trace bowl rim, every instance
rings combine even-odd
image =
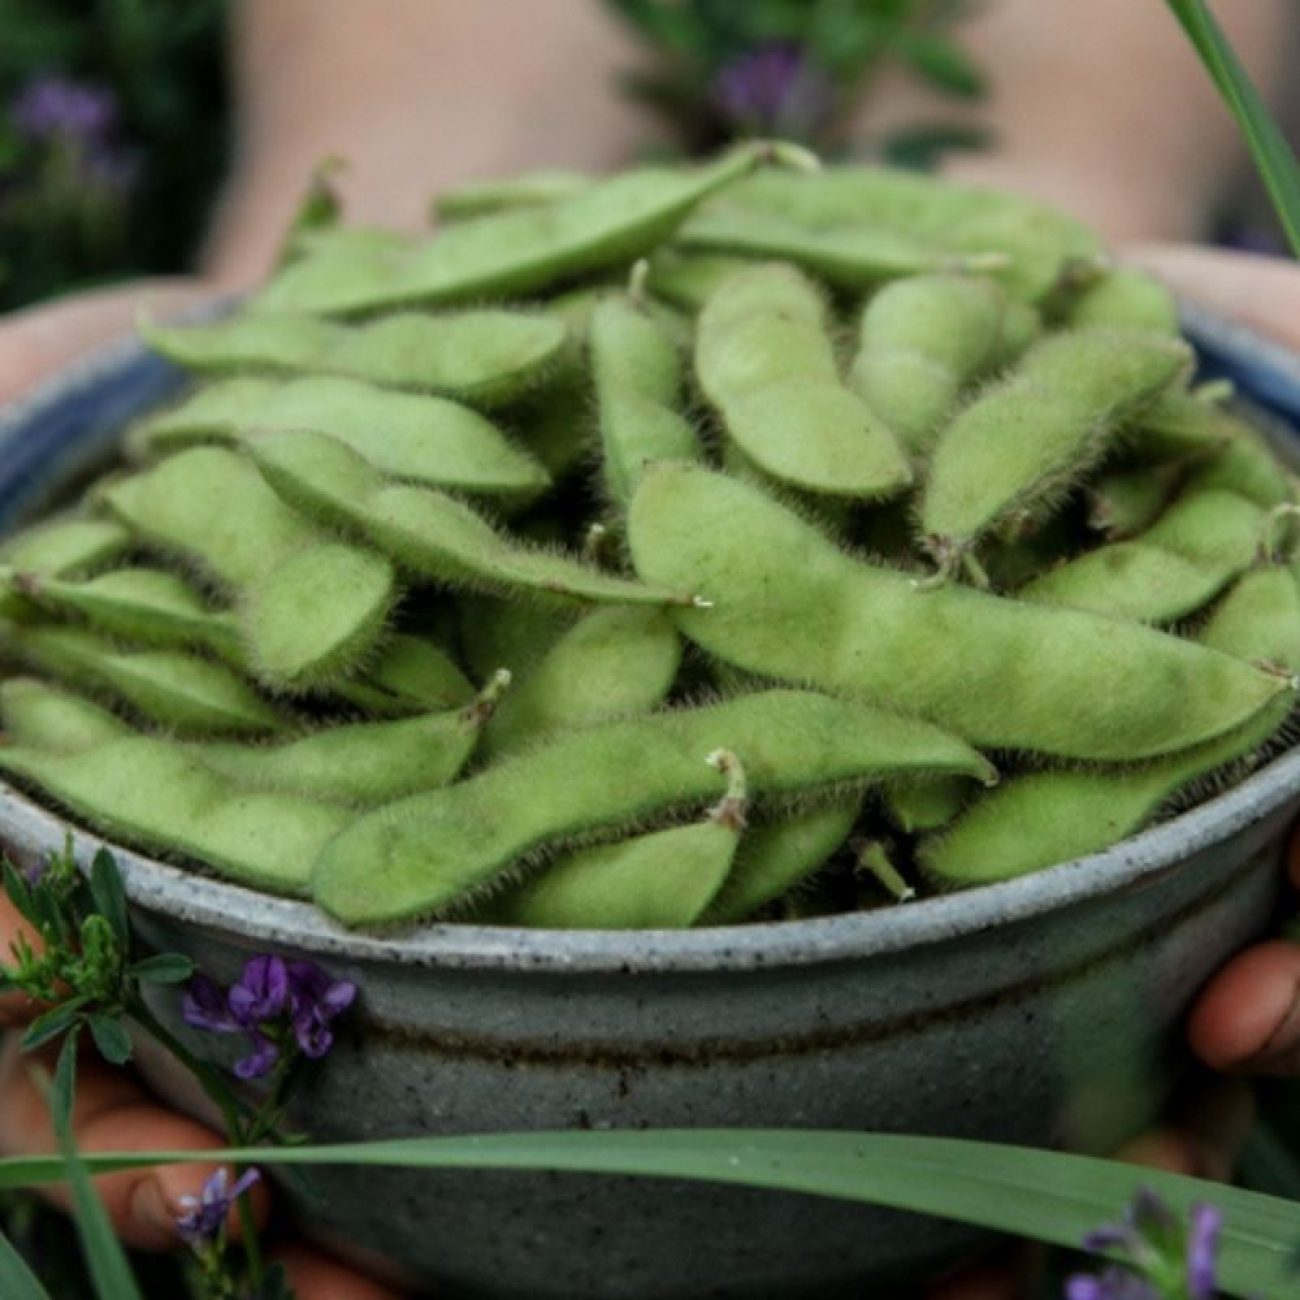
[[[86,864],[100,847],[109,847],[120,864],[128,899],[147,911],[236,936],[250,946],[287,947],[322,957],[446,969],[581,973],[714,973],[840,963],[947,942],[1148,886],[1177,869],[1190,857],[1269,816],[1300,796],[1300,750],[1297,745],[1233,787],[1104,851],[1020,877],[887,909],[810,919],[679,930],[553,931],[456,923],[426,923],[380,931],[348,931],[309,902],[275,897],[151,858],[77,827],[0,780],[0,833],[26,849],[52,851],[69,838],[79,861]],[[149,355],[139,341],[126,335],[75,362],[0,413],[0,449],[73,397],[111,380]],[[1300,409],[1300,354],[1209,308],[1183,302],[1184,326],[1196,342],[1259,373],[1267,387],[1289,390]]]

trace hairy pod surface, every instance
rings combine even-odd
[[[132,734],[130,727],[109,711],[73,693],[55,688],[40,679],[16,677],[0,683],[0,722],[8,745],[54,753],[77,752]]]
[[[431,914],[473,894],[531,851],[583,835],[617,833],[648,817],[661,817],[720,794],[719,776],[703,760],[719,748],[742,754],[751,790],[757,794],[792,794],[880,780],[908,772],[963,772],[987,780],[991,770],[983,758],[954,737],[928,725],[861,705],[806,692],[775,690],[711,706],[592,726],[551,740],[438,793],[402,800],[363,817],[325,848],[313,877],[313,896],[329,913],[350,924],[378,924]]]
[[[638,572],[648,581],[690,583],[711,607],[677,612],[678,627],[706,651],[749,671],[896,708],[929,719],[980,746],[1030,750],[1076,758],[1118,761],[1180,749],[1225,732],[1293,690],[1290,683],[1238,660],[1148,628],[1083,612],[1036,606],[952,585],[927,591],[905,576],[847,556],[799,516],[753,487],[704,468],[664,466],[649,470],[629,512],[629,541]]]

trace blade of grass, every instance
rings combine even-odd
[[[1226,1213],[1221,1287],[1226,1294],[1280,1300],[1297,1295],[1297,1275],[1289,1270],[1300,1231],[1300,1204],[1209,1182],[1088,1157],[966,1141],[843,1132],[739,1130],[666,1130],[658,1131],[501,1134],[478,1137],[417,1139],[351,1145],[226,1151],[225,1159],[262,1165],[375,1165],[417,1168],[484,1168],[583,1172],[702,1180],[816,1195],[931,1214],[1054,1244],[1077,1247],[1089,1229],[1117,1218],[1141,1185],[1153,1189],[1182,1215],[1196,1202],[1214,1202]],[[61,1178],[60,1162],[46,1158],[0,1159],[0,1189],[36,1185]],[[86,1165],[97,1172],[155,1163],[211,1161],[213,1152],[85,1156]]]
[[[92,1282],[100,1300],[142,1300],[126,1255],[74,1143],[71,1124],[75,1085],[76,1035],[70,1033],[61,1051],[50,1093],[50,1107],[66,1180],[71,1190],[76,1227]]]
[[[18,1251],[4,1234],[0,1232],[0,1295],[7,1300],[52,1300],[52,1298],[32,1272]]]
[[[1167,0],[1168,5],[1190,40],[1237,121],[1274,206],[1294,255],[1300,258],[1300,162],[1204,0]]]

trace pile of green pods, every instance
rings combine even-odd
[[[642,168],[604,179],[545,174],[465,187],[438,200],[439,233],[423,240],[340,224],[316,195],[272,279],[233,315],[186,326],[142,325],[148,343],[194,376],[181,399],[126,430],[120,462],[68,506],[0,547],[1,772],[103,835],[259,890],[307,898],[348,926],[442,919],[548,928],[668,928],[788,919],[873,907],[1011,877],[1097,852],[1246,772],[1282,745],[1300,670],[1296,482],[1224,386],[1200,383],[1170,295],[1148,277],[1114,265],[1079,223],[1025,199],[866,166],[820,167],[797,148],[752,142],[705,166]]]

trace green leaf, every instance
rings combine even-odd
[[[6,1300],[52,1300],[49,1294],[30,1270],[20,1254],[4,1234],[0,1232],[0,1295]]]
[[[1094,1158],[970,1141],[844,1132],[761,1130],[663,1130],[512,1134],[289,1148],[230,1150],[223,1155],[232,1162],[265,1165],[342,1165],[563,1171],[694,1179],[795,1192],[921,1212],[1076,1249],[1088,1230],[1117,1218],[1141,1186],[1154,1190],[1181,1216],[1196,1202],[1213,1202],[1226,1213],[1220,1287],[1229,1295],[1270,1300],[1294,1300],[1297,1279],[1288,1266],[1295,1241],[1300,1240],[1300,1203],[1193,1178]],[[60,1178],[60,1163],[46,1156],[0,1160],[0,1189],[37,1186]],[[213,1151],[86,1156],[87,1167],[99,1172],[154,1164],[209,1162]]]
[[[1182,26],[1237,121],[1268,192],[1294,254],[1300,258],[1300,163],[1268,108],[1204,0],[1167,0],[1167,4]]]
[[[70,1037],[61,1052],[50,1097],[51,1113],[63,1161],[64,1171],[72,1196],[75,1223],[91,1279],[100,1300],[142,1300],[124,1250],[113,1229],[105,1209],[93,1186],[86,1166],[77,1152],[71,1126],[75,1087],[76,1041]]]
[[[913,29],[899,31],[894,38],[897,52],[921,77],[937,88],[949,94],[967,99],[981,98],[987,91],[987,81],[983,73],[955,43],[933,32]]]
[[[187,982],[195,973],[195,965],[191,959],[179,953],[160,953],[140,960],[127,967],[127,974],[138,979],[143,983],[160,984],[177,984]]]
[[[120,1066],[130,1061],[133,1051],[132,1043],[129,1035],[120,1021],[107,1015],[93,1014],[88,1017],[88,1025],[95,1044],[102,1057],[110,1064]]]
[[[21,1041],[21,1049],[25,1052],[30,1052],[52,1040],[72,1028],[78,1020],[82,1009],[90,1000],[88,996],[78,995],[52,1008],[33,1021],[26,1030]]]
[[[95,908],[109,923],[123,950],[129,947],[130,934],[126,895],[116,860],[108,850],[101,847],[94,856],[90,876],[90,887]]]
[[[6,855],[0,867],[2,872],[4,892],[21,916],[32,925],[39,928],[40,918],[34,905],[31,890],[25,878]]]

